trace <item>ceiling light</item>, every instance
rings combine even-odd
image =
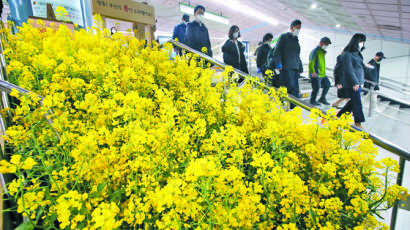
[[[340,24],[336,24],[336,28],[340,28],[342,26]]]
[[[221,16],[209,11],[207,11],[204,13],[204,17],[205,19],[220,23],[222,24],[229,25],[229,20],[227,17]],[[179,5],[180,12],[192,15],[194,15],[194,7],[184,3],[180,2]]]
[[[253,8],[251,8],[245,5],[238,1],[232,0],[211,0],[225,6],[229,9],[232,9],[238,11],[251,17],[253,17],[265,22],[269,23],[273,25],[279,25],[279,21],[276,19],[268,15],[264,14],[257,10]]]
[[[317,8],[317,4],[315,3],[314,2],[311,6],[312,9],[316,9]]]

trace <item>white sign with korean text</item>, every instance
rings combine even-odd
[[[61,6],[64,7],[68,14],[65,18],[64,20],[67,20],[72,22],[81,26],[84,26],[83,17],[81,6],[81,0],[31,0],[31,3],[33,11],[33,16],[38,17],[46,18],[47,14],[47,3],[53,4],[52,5],[53,9],[57,16],[56,10],[57,6]]]

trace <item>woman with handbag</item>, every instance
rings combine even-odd
[[[342,67],[342,76],[339,83],[338,88],[344,88],[344,96],[350,98],[350,99],[343,108],[337,113],[338,118],[347,112],[351,112],[353,113],[355,125],[363,130],[362,124],[365,120],[361,99],[361,87],[364,83],[364,70],[363,57],[361,53],[364,49],[364,45],[366,40],[366,35],[359,33],[355,33],[348,44],[344,49],[342,54],[340,60]]]

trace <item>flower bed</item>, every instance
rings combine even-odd
[[[335,114],[328,114],[328,120],[322,126],[315,110],[307,121],[303,119],[299,107],[287,113],[281,107],[279,95],[273,91],[266,94],[247,85],[239,91],[233,84],[225,94],[226,81],[211,88],[212,70],[199,68],[183,59],[169,60],[170,45],[160,51],[157,45],[146,47],[143,41],[120,34],[109,35],[108,31],[97,29],[94,34],[83,30],[73,33],[65,27],[41,29],[26,25],[15,36],[8,33],[5,54],[8,64],[7,72],[10,81],[45,97],[40,108],[36,94],[20,95],[13,90],[11,96],[18,98],[19,103],[11,110],[13,125],[9,127],[5,138],[14,152],[10,159],[0,161],[0,172],[16,174],[16,179],[8,184],[9,191],[18,204],[16,210],[31,221],[23,225],[27,228],[42,227],[49,229],[170,229],[224,229],[228,228],[257,229],[374,229],[387,227],[376,219],[378,210],[390,207],[408,192],[398,185],[388,186],[392,174],[399,172],[398,163],[389,158],[377,163],[374,158],[378,151],[364,133],[347,131],[348,119],[334,119]],[[53,121],[51,126],[44,118],[44,114]],[[388,180],[380,179],[380,169]]]

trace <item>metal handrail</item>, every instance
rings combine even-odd
[[[387,81],[389,81],[395,84],[397,84],[401,86],[402,87],[409,88],[409,89],[407,89],[405,90],[410,90],[410,87],[410,85],[409,85],[405,83],[400,82],[396,80],[390,79],[386,77],[380,76],[380,80]]]
[[[410,152],[374,134],[368,133],[369,138],[377,145],[405,159],[410,161]],[[226,68],[228,65],[217,60],[186,45],[171,39],[165,43],[170,43],[191,53],[193,53],[213,64],[217,65],[222,68]],[[305,102],[297,98],[292,95],[284,96],[282,98],[306,110],[310,111],[317,108],[308,103]],[[246,78],[249,76],[241,71],[234,68],[234,70],[239,76]],[[353,130],[364,131],[353,125],[352,126]],[[263,85],[263,88],[269,90],[269,87]],[[259,82],[254,82],[260,86],[262,86]]]
[[[389,96],[383,93],[378,92],[377,94],[388,99],[392,101],[399,102],[397,103],[402,104],[408,107],[410,107],[410,103],[401,99]],[[367,92],[371,91],[369,90],[368,89],[363,87],[362,90],[362,91]],[[301,78],[308,80],[311,79],[305,76],[301,76]],[[364,80],[370,83],[372,83],[377,84],[377,83],[370,81]],[[327,77],[333,79],[334,81],[334,77],[332,76],[327,76]],[[332,85],[331,85],[332,88],[336,86]],[[400,111],[401,112],[407,113],[408,112]],[[384,85],[383,87],[385,87]]]
[[[373,143],[386,150],[400,157],[400,171],[397,176],[397,184],[402,185],[404,175],[404,171],[406,160],[410,162],[410,153],[406,150],[376,135],[371,133],[367,133],[369,139],[373,141]],[[217,65],[220,67],[226,69],[227,65],[211,57],[189,47],[183,44],[178,42],[171,39],[168,42],[183,49],[188,52],[196,54],[202,58],[206,59],[207,61]],[[316,107],[302,101],[291,95],[282,97],[289,102],[309,111]],[[394,230],[396,225],[397,217],[398,210],[399,208],[398,204],[394,204],[390,222],[390,228]],[[247,75],[240,71],[234,68],[234,71],[240,76],[246,79]],[[351,130],[360,131],[364,131],[357,127],[358,126],[351,125]],[[270,89],[264,85],[263,86],[256,82],[254,82],[265,89]],[[244,80],[243,83],[247,83]]]
[[[368,132],[368,137],[377,145],[399,156],[400,156],[400,165],[403,172],[404,166],[405,160],[410,160],[410,153],[406,150],[378,136]],[[173,40],[169,40],[168,42],[191,53],[193,53],[213,64],[221,67],[225,69],[227,65],[207,55],[197,51],[183,44]],[[4,80],[0,80],[0,90],[9,93],[14,89],[21,93],[25,94],[30,92],[30,91],[8,82]],[[306,110],[310,111],[315,107],[291,95],[285,96],[284,94],[283,98],[289,102],[294,104]],[[244,79],[251,77],[239,70],[235,69],[234,68],[234,72],[239,76]],[[400,173],[398,179],[398,183],[400,185],[404,174]],[[364,131],[353,125],[352,125],[351,130]],[[262,85],[258,82],[254,82],[265,89],[269,90],[269,88],[264,85]],[[393,209],[393,216],[397,210]]]
[[[385,95],[385,94],[378,92],[378,95],[380,95],[393,101],[395,101],[408,107],[410,107],[410,103],[401,99],[394,97]],[[391,87],[387,86],[386,85],[382,83],[378,83],[371,81],[365,79],[364,81],[370,83],[374,85],[378,85],[383,87],[394,91],[400,93],[406,94],[410,94],[409,92],[405,92],[400,90],[395,89]],[[333,72],[333,69],[326,67],[326,69],[332,72]],[[369,91],[368,89],[364,88],[361,89],[364,91]],[[332,76],[327,76],[330,78],[334,80],[334,77]]]
[[[373,143],[384,149],[385,149],[396,155],[400,157],[399,165],[401,170],[398,174],[396,183],[401,186],[403,181],[405,166],[405,162],[410,160],[410,153],[406,150],[376,135],[371,133],[367,133],[369,139],[373,141]],[[171,39],[167,42],[185,50],[186,51],[196,54],[201,57],[212,63],[217,65],[224,69],[228,66],[227,65],[214,59],[187,46]],[[301,107],[306,110],[311,111],[314,107],[311,105],[302,101],[299,99],[291,95],[285,96],[284,94],[283,98],[289,102]],[[399,207],[397,202],[393,207],[390,224],[390,229],[395,229],[397,218],[398,211]],[[247,76],[240,71],[236,69],[233,70],[240,76],[246,78]],[[350,125],[351,130],[360,131],[364,131],[354,125]],[[260,83],[254,82],[265,89],[270,89],[264,85],[260,85]],[[243,80],[243,84],[247,83]],[[319,114],[323,117],[324,114]]]
[[[379,83],[365,79],[364,80],[364,81],[373,85],[381,86],[397,92],[405,94],[410,94],[410,93],[402,90],[399,90],[390,86],[386,85],[386,83],[380,82]],[[328,67],[326,67],[326,70],[332,72],[333,72],[333,69]],[[327,76],[329,77],[333,79],[335,78],[332,76]]]
[[[380,115],[388,118],[401,123],[406,125],[410,126],[410,123],[408,123],[404,121],[398,119],[383,113],[382,112],[374,111],[376,113]],[[398,112],[404,113],[408,115],[410,115],[410,113],[407,112],[396,108],[385,104],[382,104],[382,106],[383,106],[390,109],[394,110]],[[336,97],[338,96],[336,94],[329,91],[329,93],[328,94],[333,96]],[[363,104],[363,108],[369,110],[369,107],[371,106],[364,106]]]

